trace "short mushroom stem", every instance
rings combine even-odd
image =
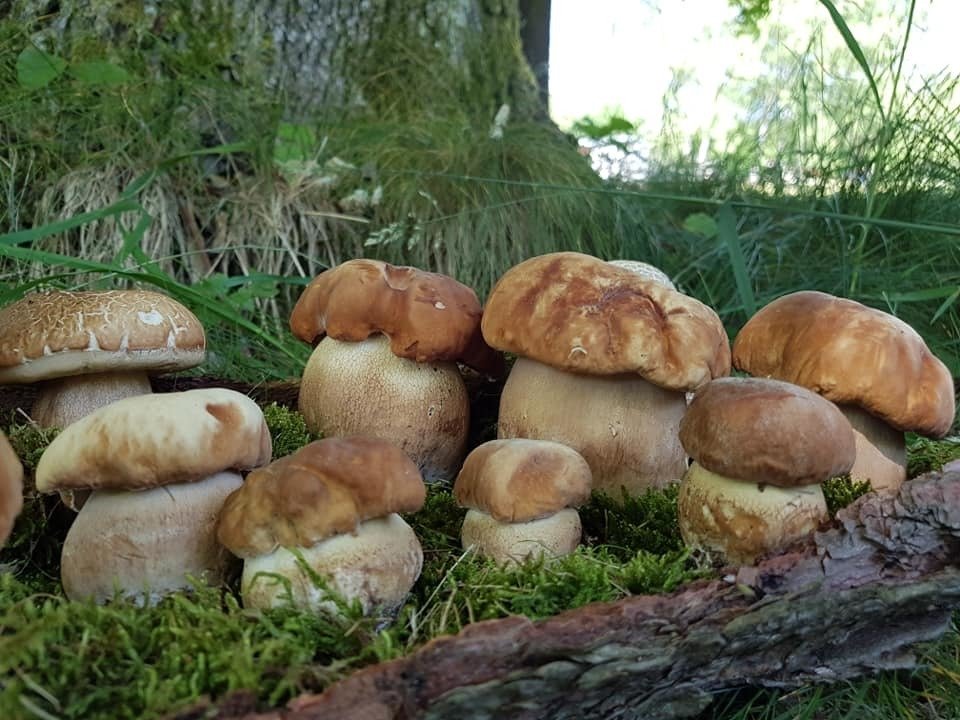
[[[856,441],[856,459],[849,476],[855,481],[869,481],[873,490],[882,493],[895,494],[906,479],[907,473],[907,459],[904,433],[893,428],[880,419],[855,406],[847,405],[838,405],[840,409],[853,427]]]
[[[64,593],[72,600],[92,597],[100,604],[112,599],[116,592],[141,604],[154,604],[168,594],[191,586],[189,576],[216,586],[222,582],[232,562],[230,554],[216,540],[216,524],[220,510],[227,496],[242,485],[241,475],[231,472],[221,472],[197,482],[174,484],[140,491],[98,490],[92,493],[72,524],[63,544],[61,570]]]
[[[481,556],[491,558],[500,565],[524,562],[526,558],[544,555],[549,558],[559,558],[572,553],[580,542],[582,531],[581,521],[577,509],[567,508],[546,517],[524,522],[501,522],[484,512],[474,509],[468,510],[463,523],[461,532],[462,544],[465,549],[474,548]]]
[[[358,601],[366,614],[377,609],[388,615],[403,602],[419,576],[423,561],[422,548],[412,528],[397,513],[360,523],[353,534],[337,535],[310,546],[290,549],[281,547],[270,553],[245,559],[241,584],[244,607],[267,608],[291,603],[296,607],[335,614],[340,611],[337,601],[329,597],[329,591],[335,593],[348,603]]]
[[[419,363],[394,355],[385,335],[376,335],[359,342],[341,342],[326,336],[315,348],[303,372],[299,397],[299,409],[311,431],[321,433],[324,437],[363,435],[390,441],[403,449],[419,467],[425,481],[429,483],[452,479],[456,474],[465,452],[469,426],[469,399],[465,384],[454,362]]]
[[[42,427],[64,428],[101,407],[127,397],[152,393],[147,372],[106,372],[65,377],[43,382],[31,412],[32,419]]]
[[[594,487],[620,499],[622,486],[632,496],[643,494],[648,488],[661,488],[680,479],[687,467],[687,456],[679,440],[679,426],[687,407],[684,393],[665,389],[632,375],[593,376],[568,373],[527,358],[517,358],[502,392],[498,421],[498,438],[527,438],[557,441],[575,449],[585,458],[592,472]]]
[[[783,549],[815,530],[821,521],[827,518],[827,507],[820,484],[786,488],[737,480],[714,473],[694,462],[681,481],[678,499],[678,518],[682,536],[687,546],[718,554],[730,564],[751,564],[761,557]]]

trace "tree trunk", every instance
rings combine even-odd
[[[960,598],[960,471],[926,475],[905,484],[896,498],[867,495],[839,514],[838,521],[804,546],[713,581],[695,583],[667,596],[635,596],[613,603],[595,603],[536,623],[520,617],[476,623],[455,636],[436,639],[407,657],[360,670],[318,695],[299,696],[284,708],[256,715],[248,695],[226,697],[219,708],[201,707],[176,715],[181,720],[200,717],[257,720],[376,720],[420,718],[681,718],[698,714],[718,691],[747,686],[790,688],[813,682],[835,682],[883,669],[914,667],[913,645],[942,635]]]

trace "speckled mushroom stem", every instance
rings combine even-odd
[[[849,476],[854,480],[868,480],[875,491],[889,494],[896,493],[907,477],[907,465],[905,437],[903,432],[897,430],[878,418],[857,407],[850,405],[838,406],[850,423],[854,430],[856,445],[856,459]]]
[[[31,417],[39,426],[63,428],[105,405],[127,397],[152,393],[150,381],[146,372],[104,372],[93,374],[77,375],[44,381],[31,410]]]
[[[585,458],[593,474],[593,486],[620,499],[622,486],[631,496],[640,495],[650,488],[660,488],[680,479],[687,468],[687,456],[679,440],[679,426],[687,407],[684,393],[664,389],[632,374],[601,376],[575,375],[527,358],[517,358],[503,390],[498,417],[498,438],[529,438],[557,441],[575,449]]]
[[[582,532],[581,520],[578,511],[572,508],[566,508],[544,517],[524,522],[501,522],[482,511],[474,509],[468,510],[461,528],[462,545],[466,550],[473,549],[481,556],[493,559],[498,565],[523,563],[527,558],[541,556],[550,559],[563,557],[573,552],[580,543]]]

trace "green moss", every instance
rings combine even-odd
[[[24,467],[25,473],[32,476],[41,456],[46,448],[60,432],[55,428],[42,428],[32,423],[22,423],[12,422],[7,427],[5,431],[13,448]]]
[[[320,436],[310,432],[301,413],[274,402],[263,408],[263,414],[271,435],[273,446],[273,458],[275,459],[292,454],[307,444],[319,438]]]
[[[924,473],[941,469],[945,464],[960,457],[960,441],[954,438],[939,440],[933,440],[912,434],[907,434],[907,469],[908,477],[912,478]]]
[[[854,481],[847,475],[832,478],[826,481],[821,485],[826,502],[829,514],[832,518],[841,509],[846,507],[858,498],[871,490],[869,482],[863,481]]]
[[[663,555],[678,551],[684,547],[677,519],[677,501],[679,484],[673,484],[661,490],[650,490],[638,497],[631,497],[624,493],[619,501],[608,494],[595,492],[587,505],[579,509],[587,542],[596,545],[607,545],[623,561],[627,561],[640,551]]]

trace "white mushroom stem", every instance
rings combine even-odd
[[[882,420],[855,406],[849,405],[840,405],[839,407],[854,429],[856,445],[856,459],[849,476],[855,481],[869,481],[872,489],[880,493],[895,494],[906,479],[907,475],[907,463],[905,437],[903,432],[891,427]]]
[[[191,587],[190,576],[213,585],[221,584],[231,563],[231,555],[217,542],[215,532],[218,515],[227,496],[242,485],[241,475],[231,472],[221,472],[199,482],[175,484],[141,491],[99,490],[93,492],[70,527],[62,549],[61,573],[64,592],[72,600],[90,598],[101,604],[119,594],[141,604],[153,604],[172,592]]]
[[[526,438],[557,441],[575,449],[585,458],[593,474],[594,487],[620,499],[622,486],[633,496],[643,494],[648,488],[661,488],[680,479],[687,467],[687,456],[679,440],[679,426],[687,407],[684,392],[664,389],[633,375],[592,376],[569,373],[526,358],[517,358],[502,392],[498,420],[498,438]]]
[[[42,427],[64,428],[101,407],[127,397],[152,393],[152,389],[147,372],[109,372],[71,376],[45,381],[39,385],[40,391],[32,407],[31,418]]]
[[[299,409],[311,431],[321,433],[324,437],[363,435],[390,441],[403,449],[418,466],[425,481],[429,483],[453,479],[464,457],[469,427],[469,395],[456,365],[452,362],[419,363],[394,355],[385,336],[378,334],[360,342],[341,342],[326,336],[315,348],[303,372],[299,396]]]
[[[335,536],[308,547],[280,548],[268,554],[245,558],[241,586],[244,607],[264,608],[275,607],[290,603],[299,608],[336,614],[341,610],[337,602],[328,593],[333,592],[348,603],[358,600],[365,614],[380,608],[387,614],[402,603],[419,576],[423,561],[422,548],[412,528],[396,513],[374,519],[359,524],[355,533]]]
[[[576,509],[567,508],[546,517],[524,522],[501,522],[483,511],[471,509],[466,513],[461,532],[462,546],[466,549],[473,549],[482,556],[491,558],[499,565],[523,562],[527,557],[545,556],[549,558],[558,558],[572,553],[580,543],[582,530],[580,517]]]
[[[717,554],[731,564],[750,564],[762,556],[776,552],[808,535],[827,517],[827,507],[820,484],[786,488],[733,479],[711,472],[694,461],[681,482],[678,499],[678,518],[682,537],[688,546]]]

